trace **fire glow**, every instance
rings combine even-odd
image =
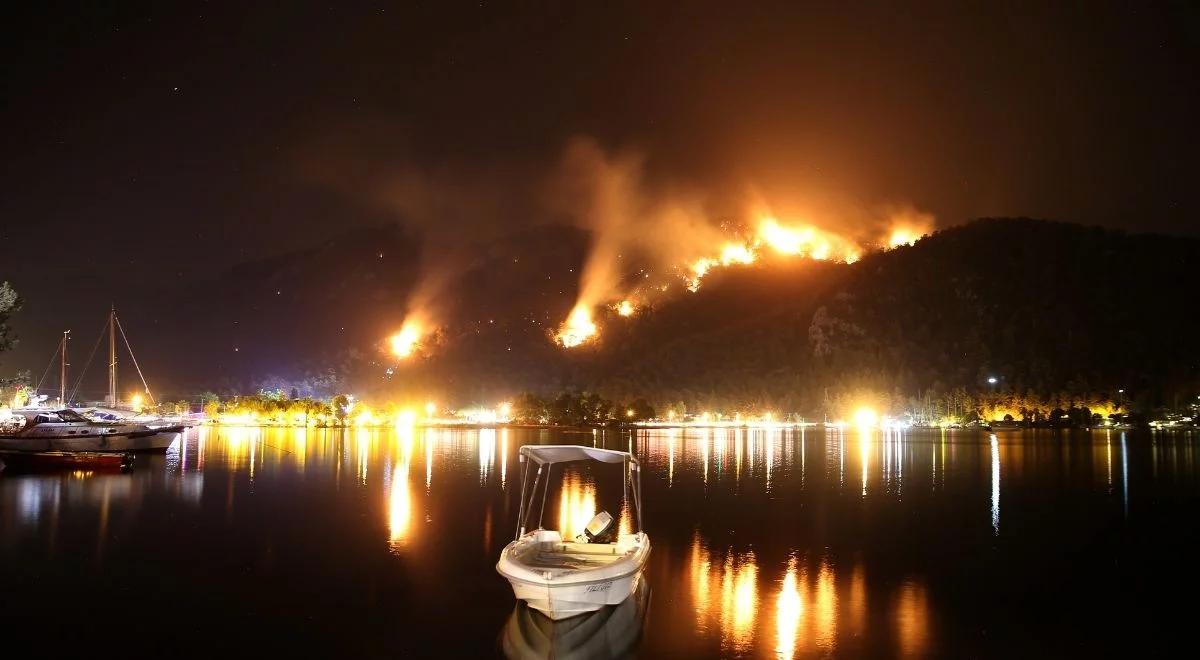
[[[405,359],[411,356],[419,346],[419,343],[422,335],[416,322],[411,320],[406,320],[401,329],[398,333],[389,338],[389,342],[391,351],[397,358]]]
[[[578,346],[590,340],[596,336],[598,329],[592,317],[591,309],[583,303],[578,303],[556,335],[556,339],[563,347],[570,348]]]
[[[698,292],[706,276],[719,267],[755,264],[767,249],[783,257],[796,257],[851,264],[859,260],[867,249],[890,249],[905,245],[912,245],[923,237],[932,225],[932,217],[913,211],[905,211],[891,216],[889,231],[874,243],[861,243],[848,237],[807,224],[785,225],[769,214],[761,218],[751,240],[735,241],[725,240],[715,252],[695,258],[677,271],[689,291]],[[624,318],[634,315],[640,306],[627,299],[607,303],[597,299],[593,290],[592,297],[582,296],[555,335],[555,341],[566,348],[572,348],[598,338],[599,328],[593,317],[593,307],[604,304]]]

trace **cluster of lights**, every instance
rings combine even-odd
[[[423,418],[412,408],[401,408],[375,409],[351,399],[343,415],[291,413],[262,414],[250,411],[236,411],[223,413],[208,421],[229,426],[281,426],[296,427],[351,426],[359,428],[376,428],[383,427],[406,428],[418,425],[435,426],[508,424],[512,421],[512,405],[506,401],[493,408],[477,407],[459,410],[444,416],[438,416],[438,406],[432,402],[425,404]]]

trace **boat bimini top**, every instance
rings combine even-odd
[[[640,462],[629,452],[574,445],[525,445],[519,449],[519,461],[525,464],[522,476],[521,505],[518,518],[518,527],[515,538],[520,539],[526,532],[539,485],[542,487],[541,498],[535,529],[541,529],[546,497],[549,491],[550,471],[555,464],[582,461],[594,461],[612,464],[623,464],[623,492],[631,493],[636,514],[637,532],[642,533],[642,514],[640,472]],[[613,516],[601,510],[585,529],[586,540],[593,542],[608,537],[614,522]],[[531,485],[529,477],[535,463],[537,467]]]

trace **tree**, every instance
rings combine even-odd
[[[350,404],[349,397],[344,394],[337,394],[331,399],[330,406],[334,415],[339,421],[344,420],[349,410]]]
[[[0,353],[10,350],[15,345],[16,341],[7,322],[10,315],[20,309],[22,300],[6,280],[0,284]]]

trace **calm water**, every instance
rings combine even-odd
[[[902,435],[776,431],[659,431],[603,434],[529,430],[415,432],[206,428],[189,431],[183,446],[163,456],[142,456],[132,475],[0,476],[0,616],[8,645],[35,642],[52,654],[114,646],[130,656],[271,653],[311,656],[498,655],[509,649],[543,648],[546,633],[560,636],[558,653],[629,650],[643,657],[1116,655],[1160,651],[1191,640],[1200,493],[1194,436],[1123,433],[910,433]],[[644,463],[645,524],[655,546],[646,574],[649,591],[620,609],[550,631],[515,602],[507,583],[493,570],[499,552],[514,532],[520,486],[517,447],[530,443],[576,443],[634,450]],[[603,475],[576,469],[547,503],[547,526],[580,527],[596,506],[630,517]]]

